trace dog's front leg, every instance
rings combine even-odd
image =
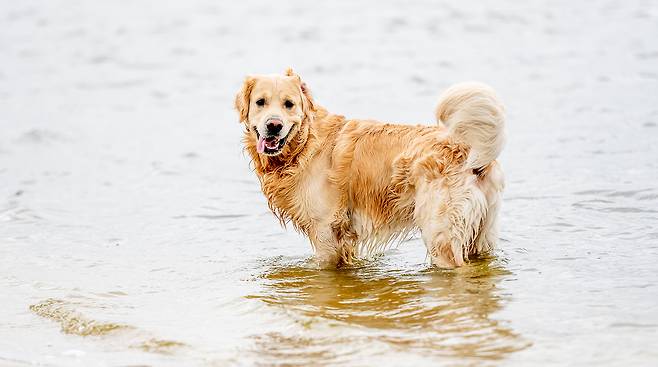
[[[311,231],[309,235],[314,251],[314,258],[320,268],[336,268],[341,260],[340,246],[334,234],[330,225],[326,224],[327,225],[316,225]]]

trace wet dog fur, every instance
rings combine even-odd
[[[308,236],[320,267],[333,267],[351,263],[357,258],[380,252],[389,244],[419,229],[433,265],[446,268],[461,266],[471,257],[492,250],[497,240],[497,220],[503,186],[502,170],[496,160],[504,144],[504,109],[491,87],[477,83],[457,84],[443,93],[436,109],[437,125],[431,126],[393,124],[367,120],[354,120],[330,113],[315,102],[308,87],[290,68],[282,75],[248,75],[235,99],[235,107],[245,128],[243,141],[271,210],[282,224],[289,223]]]

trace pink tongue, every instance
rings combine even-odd
[[[259,153],[263,153],[265,148],[265,139],[266,138],[262,137],[258,140],[257,147],[257,152]]]

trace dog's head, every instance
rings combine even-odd
[[[262,155],[275,156],[282,153],[288,142],[293,141],[296,134],[306,130],[315,109],[312,98],[308,89],[299,76],[289,68],[284,75],[269,75],[247,76],[235,99],[235,107],[239,114],[240,121],[245,124],[247,131],[247,141],[255,144],[257,153]]]

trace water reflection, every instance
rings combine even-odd
[[[305,326],[298,335],[273,333],[256,336],[255,350],[260,357],[272,362],[277,359],[284,359],[286,363],[301,364],[320,361],[337,363],[349,355],[362,353],[364,349],[358,346],[367,343],[371,354],[375,348],[384,353],[394,348],[398,352],[415,354],[430,358],[455,357],[482,360],[498,360],[529,345],[527,341],[513,331],[507,322],[491,316],[504,305],[504,297],[496,286],[511,274],[497,262],[485,257],[455,271],[398,269],[380,264],[373,264],[353,269],[321,271],[302,264],[285,265],[275,264],[262,277],[264,281],[262,293],[251,297],[284,310]]]

